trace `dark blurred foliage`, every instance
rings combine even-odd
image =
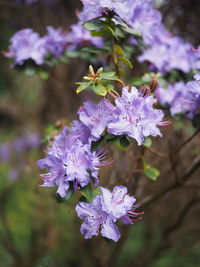
[[[126,151],[120,151],[110,148],[115,161],[112,166],[104,168],[101,173],[101,184],[111,187],[116,184],[124,184],[128,185],[130,192],[136,195],[139,201],[146,200],[148,204],[142,206],[145,212],[144,220],[130,227],[120,227],[122,238],[117,244],[99,237],[85,241],[79,232],[80,220],[75,216],[74,207],[80,196],[78,192],[68,203],[58,203],[55,198],[55,190],[39,187],[39,170],[36,166],[35,161],[42,156],[42,148],[34,152],[25,154],[22,159],[26,167],[21,171],[20,178],[15,181],[9,180],[8,173],[13,163],[0,163],[0,267],[14,266],[19,267],[36,267],[89,266],[181,267],[192,267],[200,266],[199,254],[200,244],[200,230],[199,223],[200,217],[199,172],[200,159],[198,155],[200,143],[198,136],[189,144],[171,161],[146,151],[145,159],[161,171],[161,176],[157,181],[153,182],[133,171],[134,160],[141,151],[137,146],[131,147]],[[37,77],[27,77],[22,73],[10,67],[10,61],[0,55],[0,141],[5,142],[25,132],[33,132],[44,133],[47,126],[63,118],[69,122],[76,117],[76,111],[85,97],[84,92],[81,96],[75,94],[75,82],[80,81],[83,74],[87,73],[87,64],[79,59],[72,60],[69,65],[61,64],[52,70],[48,81],[42,81]],[[76,11],[82,7],[79,0],[55,0],[48,4],[42,1],[29,6],[22,4],[16,4],[16,1],[0,1],[0,50],[7,50],[9,37],[21,28],[31,27],[41,33],[45,33],[45,27],[49,25],[67,28],[76,21]],[[171,0],[163,3],[160,8],[164,16],[164,20],[173,33],[179,34],[196,45],[200,44],[199,20],[200,16],[200,0]],[[175,148],[194,132],[190,122],[176,122],[173,126],[163,131],[165,137],[154,139],[154,148],[163,153],[167,154]],[[190,177],[189,181],[181,187],[181,180]],[[145,198],[154,196],[150,202]]]

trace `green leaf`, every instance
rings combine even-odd
[[[36,70],[35,69],[31,67],[27,67],[25,70],[25,74],[28,76],[33,76],[35,74]]]
[[[65,202],[69,200],[73,194],[74,193],[73,186],[70,186],[67,192],[67,195],[63,198],[58,194],[56,194],[56,198],[57,202],[61,203]]]
[[[126,135],[121,136],[117,136],[110,134],[107,133],[105,137],[105,138],[109,144],[110,143],[111,143],[118,147],[118,148],[122,150],[126,150],[130,144],[131,143],[127,137]]]
[[[130,142],[126,136],[122,136],[119,141],[120,147],[120,148],[124,150],[127,149],[130,144]]]
[[[118,57],[118,60],[122,61],[122,62],[128,66],[128,67],[132,69],[133,68],[132,63],[129,61],[130,60],[125,57]]]
[[[137,36],[141,36],[141,33],[139,31],[129,27],[123,27],[122,29],[126,32],[132,35]]]
[[[158,177],[160,174],[159,170],[153,167],[149,166],[144,170],[144,172],[151,180],[156,181]]]
[[[116,80],[117,79],[117,75],[116,77],[115,72],[103,72],[100,76],[100,78],[107,80]]]
[[[115,52],[120,56],[123,56],[124,52],[121,46],[118,45],[114,45]]]
[[[81,85],[76,89],[76,92],[77,94],[89,87],[91,83],[91,81],[87,82],[83,82],[79,83],[76,83]]]
[[[49,74],[48,71],[40,69],[40,70],[37,71],[38,74],[41,79],[46,80],[49,78]]]
[[[84,27],[89,31],[97,31],[101,29],[105,26],[106,26],[106,23],[98,19],[94,19],[94,20],[89,21],[84,24]]]
[[[104,136],[100,136],[102,137],[100,139],[96,141],[92,141],[91,144],[91,151],[94,151],[98,149],[98,147],[99,149],[101,145],[104,140]]]
[[[105,86],[100,83],[93,85],[93,90],[97,95],[104,96],[107,94],[107,90]]]
[[[200,126],[200,114],[196,114],[198,115],[195,115],[194,119],[192,120],[192,124],[194,128],[199,128]]]
[[[103,29],[108,32],[109,32],[114,36],[117,38],[117,36],[116,36],[114,31],[110,26],[106,25]]]
[[[80,191],[85,198],[90,202],[92,201],[95,196],[101,192],[99,188],[95,188],[93,189],[91,185],[92,184],[89,184],[84,187],[80,189]]]
[[[150,147],[152,145],[152,141],[150,137],[146,137],[144,142],[142,144],[147,147]]]
[[[81,51],[86,52],[97,54],[104,54],[109,52],[109,50],[107,49],[102,49],[104,48],[100,49],[94,48],[90,47],[92,48],[82,48]]]

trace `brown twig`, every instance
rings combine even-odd
[[[169,156],[159,152],[153,148],[151,147],[146,147],[147,150],[153,153],[162,158],[169,159]]]
[[[176,150],[171,153],[173,155],[179,152],[180,152],[180,149],[181,151],[183,147],[184,149],[185,145],[187,145],[200,131],[200,127],[196,132],[182,143]]]

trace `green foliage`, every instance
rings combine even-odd
[[[200,114],[199,114],[195,115],[195,116],[192,121],[192,124],[194,128],[200,128]]]
[[[109,90],[113,91],[113,89],[112,85],[107,82],[112,81],[118,80],[117,75],[116,77],[115,72],[103,72],[103,68],[99,68],[95,74],[93,67],[90,64],[89,68],[89,72],[88,76],[84,76],[83,79],[87,81],[75,83],[79,85],[77,89],[76,90],[77,93],[79,93],[86,89],[90,89],[91,90],[96,94],[100,96],[105,96],[108,92]]]
[[[150,137],[146,137],[144,142],[143,143],[144,146],[149,147],[152,145],[152,141]]]
[[[158,180],[157,179],[160,175],[160,171],[154,167],[150,166],[147,162],[144,161],[146,160],[142,159],[143,170],[145,175],[150,179],[154,181]]]
[[[87,201],[91,202],[96,195],[100,193],[100,189],[96,187],[97,188],[92,188],[91,184],[90,183],[84,187],[80,189],[80,191],[82,194],[87,200]]]

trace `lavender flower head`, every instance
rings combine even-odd
[[[82,24],[78,23],[71,26],[71,31],[68,35],[67,37],[68,43],[68,48],[69,50],[73,50],[79,48],[88,46],[92,46],[91,45],[96,47],[99,48],[103,47],[104,43],[103,44],[103,39],[100,37],[95,37],[91,36],[90,32],[85,29]]]
[[[1,143],[0,146],[0,161],[4,162],[8,162],[10,160],[11,156],[11,153],[10,149],[11,151],[9,144],[7,143]]]
[[[35,63],[39,65],[43,64],[44,60],[44,57],[46,53],[45,45],[44,44],[44,39],[40,38],[39,34],[35,32],[31,29],[24,29],[15,33],[11,39],[10,38],[11,45],[10,43],[9,51],[5,55],[9,57],[14,58],[15,62],[14,64],[17,65],[22,65],[25,61],[30,59],[34,61]]]
[[[84,144],[78,139],[74,139],[69,135],[65,135],[66,131],[66,127],[63,132],[57,136],[55,140],[52,144],[48,151],[47,157],[38,161],[37,164],[42,169],[48,169],[49,172],[41,175],[45,183],[41,186],[53,187],[51,186],[58,186],[57,192],[61,197],[65,197],[68,193],[69,187],[70,189],[70,184],[73,185],[74,190],[80,189],[82,187],[86,186],[91,180],[92,177],[96,186],[98,185],[98,167],[107,164],[107,161],[102,161],[103,157],[100,152],[91,152],[91,148],[89,144]]]
[[[144,51],[142,55],[138,57],[139,61],[142,62],[147,61],[151,63],[151,67],[157,71],[160,71],[161,73],[165,73],[170,71],[174,69],[177,69],[187,73],[194,67],[195,61],[194,55],[192,53],[192,48],[190,44],[186,43],[181,39],[177,37],[169,37],[169,43],[165,38],[165,43],[157,43],[155,42],[152,46],[152,47]]]
[[[59,57],[63,54],[66,49],[67,45],[67,35],[63,30],[59,29],[54,29],[53,27],[49,26],[47,28],[48,34],[44,37],[45,45],[46,50],[54,56],[58,58]]]
[[[154,109],[153,106],[155,99],[151,96],[142,96],[138,90],[134,87],[128,88],[130,87],[124,87],[122,92],[122,96],[115,100],[116,106],[116,110],[112,117],[114,117],[112,122],[108,123],[108,132],[115,135],[121,135],[126,134],[137,141],[138,145],[141,145],[144,140],[146,136],[162,136],[161,132],[157,126],[161,126],[165,124],[162,120],[163,120],[164,114],[161,110]]]
[[[89,203],[81,202],[76,206],[76,210],[77,214],[80,218],[84,220],[81,226],[80,232],[83,234],[86,239],[90,238],[93,236],[97,236],[100,232],[102,236],[103,236],[116,242],[120,239],[120,233],[115,223],[118,219],[122,219],[122,222],[132,224],[136,219],[137,216],[144,213],[137,213],[133,211],[136,206],[132,205],[135,203],[136,199],[127,195],[127,188],[123,186],[117,186],[113,188],[113,192],[111,192],[107,189],[101,187],[102,194],[96,196],[91,204]]]
[[[84,124],[90,129],[92,138],[98,140],[106,128],[109,122],[111,122],[113,118],[113,113],[115,109],[115,108],[111,103],[106,100],[102,100],[97,104],[93,103],[90,101],[85,102],[83,106],[81,107],[80,108],[78,112],[80,121]]]
[[[194,116],[196,111],[200,105],[200,81],[191,81],[186,84],[182,82],[178,82],[174,84],[168,86],[166,89],[162,88],[158,88],[156,92],[156,95],[158,100],[161,104],[168,105],[170,108],[170,112],[172,116],[182,113],[187,115],[185,116],[192,119]]]

